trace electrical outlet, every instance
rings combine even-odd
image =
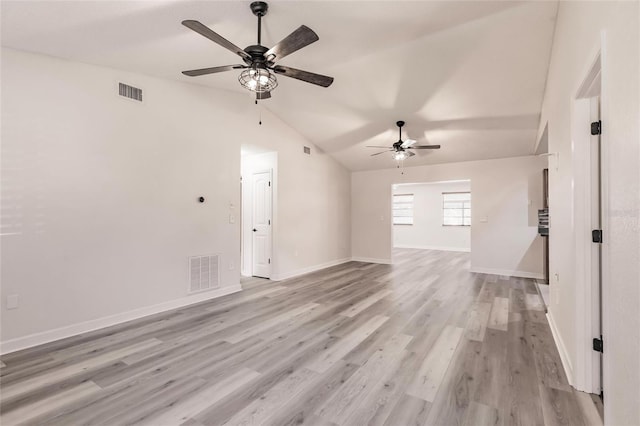
[[[8,295],[6,298],[6,308],[9,309],[17,309],[19,306],[19,296],[16,294],[12,295]]]

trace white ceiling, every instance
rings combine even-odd
[[[271,1],[268,15],[263,20],[263,44],[270,47],[303,23],[317,32],[321,40],[283,59],[281,64],[335,77],[335,83],[327,89],[280,76],[278,87],[263,105],[352,171],[394,167],[391,155],[369,156],[376,151],[364,145],[389,145],[397,140],[396,120],[407,121],[403,134],[422,143],[442,144],[440,151],[423,150],[405,162],[405,166],[526,155],[533,153],[549,60],[558,2],[469,1]],[[247,93],[237,82],[237,71],[194,78],[182,76],[181,70],[240,63],[239,57],[179,24],[184,19],[197,19],[240,47],[256,43],[256,19],[249,10],[249,1],[2,1],[2,42],[4,46],[171,79]]]

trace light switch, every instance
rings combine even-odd
[[[230,224],[234,224],[235,222],[235,216],[232,214],[230,214],[229,217],[229,222]]]

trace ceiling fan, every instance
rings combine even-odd
[[[267,14],[268,4],[262,1],[256,1],[250,4],[250,9],[258,19],[257,44],[242,49],[224,38],[200,22],[193,20],[186,20],[182,22],[183,25],[236,54],[242,58],[244,64],[230,65],[183,71],[183,74],[192,77],[239,69],[244,70],[240,73],[239,80],[240,84],[245,88],[256,93],[256,100],[267,99],[271,97],[271,92],[278,85],[276,74],[296,79],[324,87],[330,86],[334,79],[330,77],[276,64],[280,60],[292,53],[320,39],[315,32],[306,26],[302,25],[270,49],[261,45],[261,18]]]
[[[366,146],[370,148],[388,148],[384,151],[378,152],[370,155],[374,156],[382,154],[386,152],[393,152],[393,159],[400,161],[415,155],[415,153],[409,150],[420,149],[440,149],[440,145],[414,145],[417,141],[410,139],[402,141],[402,128],[406,122],[397,120],[396,124],[399,129],[399,138],[397,142],[393,143],[393,145],[389,147],[381,146]]]

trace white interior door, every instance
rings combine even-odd
[[[272,232],[271,233],[272,199],[271,172],[253,173],[253,184],[252,231],[253,275],[259,277],[270,278],[271,270]]]

